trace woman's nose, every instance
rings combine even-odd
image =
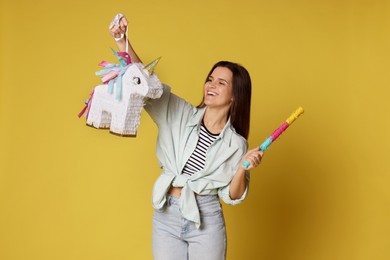
[[[212,81],[209,81],[209,87],[216,88],[216,83]]]

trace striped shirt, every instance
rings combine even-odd
[[[195,149],[189,158],[184,167],[182,173],[191,176],[195,173],[203,169],[205,164],[206,156],[207,151],[210,145],[216,140],[219,135],[220,134],[214,134],[212,133],[207,129],[202,121],[200,129],[200,135]]]

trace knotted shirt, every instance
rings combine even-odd
[[[212,143],[207,152],[205,165],[203,169],[191,176],[182,174],[182,170],[195,148],[199,137],[201,121],[205,112],[206,108],[197,108],[171,92],[169,86],[164,85],[164,91],[162,96],[158,99],[151,99],[146,102],[145,108],[158,127],[158,135],[157,139],[156,152],[162,172],[156,181],[154,185],[152,197],[152,204],[155,209],[161,209],[166,202],[167,194],[171,186],[178,187],[182,187],[180,202],[180,207],[183,217],[196,223],[196,225],[199,229],[201,222],[200,215],[195,196],[195,193],[202,195],[218,195],[225,203],[234,205],[242,202],[247,195],[249,183],[249,172],[246,172],[247,184],[245,192],[240,199],[232,200],[229,195],[230,183],[239,166],[239,162],[247,149],[247,141],[235,131],[229,120],[216,140]]]

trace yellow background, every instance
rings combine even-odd
[[[125,12],[130,22],[130,34],[133,45],[145,63],[159,56],[163,57],[156,71],[161,80],[172,86],[174,92],[195,104],[200,102],[204,77],[215,62],[224,59],[241,63],[250,71],[253,82],[253,97],[250,146],[258,145],[300,105],[307,111],[265,154],[262,166],[252,172],[251,190],[247,200],[239,206],[224,206],[228,237],[228,259],[303,260],[390,260],[390,208],[389,123],[390,3],[384,0],[314,0],[172,1],[94,1],[2,0],[0,4],[1,15],[0,42],[0,256],[0,260],[40,260],[151,259],[151,188],[159,173],[155,152],[156,128],[148,115],[144,112],[137,138],[121,138],[104,131],[86,127],[84,119],[76,118],[90,92],[100,81],[94,74],[101,60],[115,61],[109,48],[116,46],[106,30],[111,19],[118,12]]]

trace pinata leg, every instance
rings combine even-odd
[[[113,118],[110,129],[110,132],[121,136],[136,137],[138,128],[140,123],[140,117],[141,113],[144,103],[142,96],[136,94],[132,94],[130,100],[127,107],[124,113],[117,115],[116,113]]]
[[[98,128],[109,129],[110,127],[112,118],[111,113],[110,113],[106,111],[102,111],[101,114],[101,120]]]
[[[97,96],[95,96],[92,101],[89,109],[88,116],[86,124],[93,127],[97,128],[101,128],[105,129],[106,128],[110,128],[111,120],[111,113],[107,111],[103,110],[102,100]]]

